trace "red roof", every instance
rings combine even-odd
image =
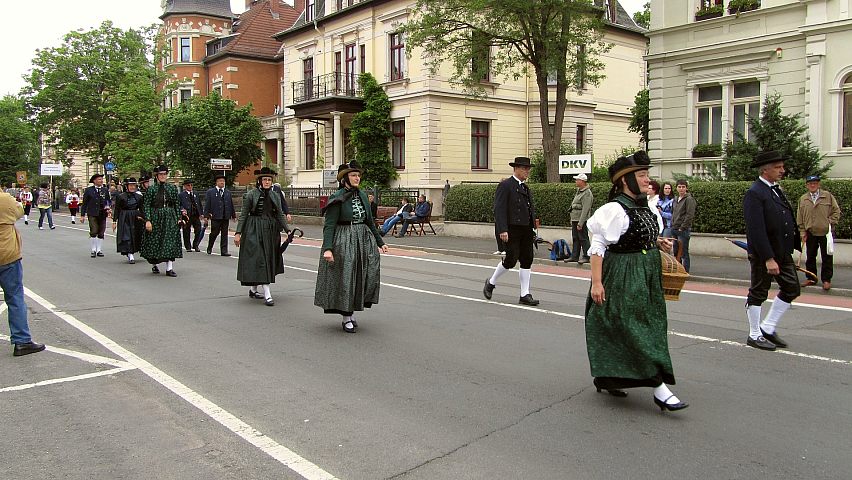
[[[207,60],[230,55],[248,56],[272,60],[279,51],[281,43],[273,38],[273,35],[292,26],[301,12],[280,0],[257,0],[248,9],[240,15],[238,20],[234,22],[232,33],[236,37]]]

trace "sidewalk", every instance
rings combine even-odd
[[[402,238],[395,238],[389,234],[384,239],[387,244],[395,248],[420,250],[435,253],[443,253],[472,258],[492,259],[496,260],[501,257],[495,254],[496,242],[482,239],[445,236],[441,234],[442,225],[434,223],[438,235],[414,236]],[[749,286],[750,266],[744,254],[741,258],[730,258],[690,255],[691,267],[690,280],[695,281]],[[803,293],[832,295],[852,297],[852,268],[835,266],[832,288],[829,292],[825,292],[818,286],[803,288]],[[589,265],[580,266],[575,263],[555,262],[550,259],[546,246],[541,246],[536,252],[535,264],[565,267],[567,269],[589,269]],[[318,225],[304,225],[296,218],[296,226],[303,230],[306,238],[322,239],[322,227]],[[798,259],[798,251],[793,259]]]

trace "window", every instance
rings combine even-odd
[[[699,87],[698,92],[697,117],[698,130],[697,133],[697,144],[710,144],[721,145],[722,141],[722,129],[721,125],[722,107],[722,86],[709,86],[707,87]]]
[[[345,56],[345,82],[347,95],[354,95],[355,89],[356,61],[356,44],[349,44],[344,46]]]
[[[313,22],[315,18],[315,0],[306,0],[305,15],[305,22]]]
[[[471,169],[489,169],[489,122],[485,121],[472,121],[471,126]]]
[[[391,123],[392,135],[392,156],[393,166],[397,169],[405,169],[405,123],[404,119],[399,121],[394,121]]]
[[[586,142],[586,125],[578,124],[576,127],[576,137],[575,150],[578,155],[584,153],[585,146]]]
[[[213,86],[213,91],[219,94],[220,95],[222,95],[222,85],[220,84]]]
[[[343,9],[344,7],[344,1],[342,0],[336,0],[336,4],[337,8],[338,11]]]
[[[732,104],[733,110],[733,142],[736,143],[743,141],[754,141],[753,134],[749,125],[748,118],[758,118],[760,110],[760,84],[756,81],[740,83],[734,84],[734,92]]]
[[[404,65],[405,49],[403,37],[402,33],[394,33],[390,35],[390,81],[405,79]]]
[[[585,89],[586,75],[586,45],[579,45],[577,48],[577,70],[575,82],[575,86],[577,90],[581,90]]]
[[[179,92],[179,99],[180,103],[182,103],[191,99],[192,95],[192,90],[190,89],[180,89]]]
[[[180,40],[180,62],[191,62],[191,38],[186,37],[182,37]]]
[[[302,93],[303,99],[309,99],[313,98],[313,58],[308,58],[303,60],[303,71],[304,89]]]
[[[472,58],[471,69],[473,79],[486,82],[490,80],[490,70],[491,64],[490,53],[490,41],[489,36],[481,32],[474,32],[471,39],[472,49]]]
[[[316,168],[315,162],[316,158],[315,132],[304,132],[305,158],[305,168],[308,170],[312,170]]]
[[[175,39],[171,38],[168,41],[168,51],[166,56],[168,64],[169,63],[173,63],[174,61],[175,56],[174,51],[174,40]]]
[[[335,92],[340,92],[342,88],[342,82],[341,80],[342,76],[341,72],[342,66],[342,56],[341,52],[335,52],[334,54],[335,66],[334,70],[335,76]]]
[[[847,76],[842,87],[843,91],[842,96],[842,147],[852,147],[852,75]]]
[[[360,53],[359,57],[360,63],[360,73],[362,74],[366,72],[366,47],[363,43],[361,46],[360,44]]]

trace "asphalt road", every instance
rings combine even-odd
[[[25,281],[34,339],[49,344],[48,352],[17,358],[0,353],[0,463],[4,478],[207,479],[333,478],[350,479],[738,479],[771,478],[848,479],[852,470],[852,349],[852,300],[808,295],[785,316],[780,331],[792,348],[771,354],[745,347],[744,288],[689,283],[679,302],[669,302],[670,347],[678,384],[671,388],[691,406],[680,413],[660,413],[649,389],[632,390],[625,400],[594,392],[589,375],[582,316],[589,280],[565,275],[566,270],[535,266],[532,284],[539,308],[519,307],[516,272],[503,276],[491,303],[481,298],[481,287],[493,267],[490,261],[395,249],[383,257],[381,303],[358,315],[359,333],[343,333],[339,317],[323,315],[313,302],[319,243],[305,239],[289,248],[284,259],[289,269],[273,286],[274,308],[251,299],[235,279],[237,259],[188,252],[176,263],[177,279],[152,274],[146,262],[128,266],[107,237],[105,258],[89,259],[86,228],[58,215],[54,232],[23,225]],[[9,334],[3,320],[0,335]]]

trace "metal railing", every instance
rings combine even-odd
[[[298,215],[317,216],[321,215],[321,206],[325,204],[327,198],[336,192],[337,188],[311,187],[284,187],[282,191],[288,204],[291,214]],[[402,197],[407,197],[411,203],[415,202],[421,191],[414,189],[400,189],[372,190],[368,189],[367,192],[375,194],[378,204],[384,206],[398,206]]]
[[[362,93],[358,82],[360,74],[348,74],[339,72],[335,73],[327,74],[292,83],[293,95],[293,102],[297,103],[329,97],[341,97],[360,98]]]

